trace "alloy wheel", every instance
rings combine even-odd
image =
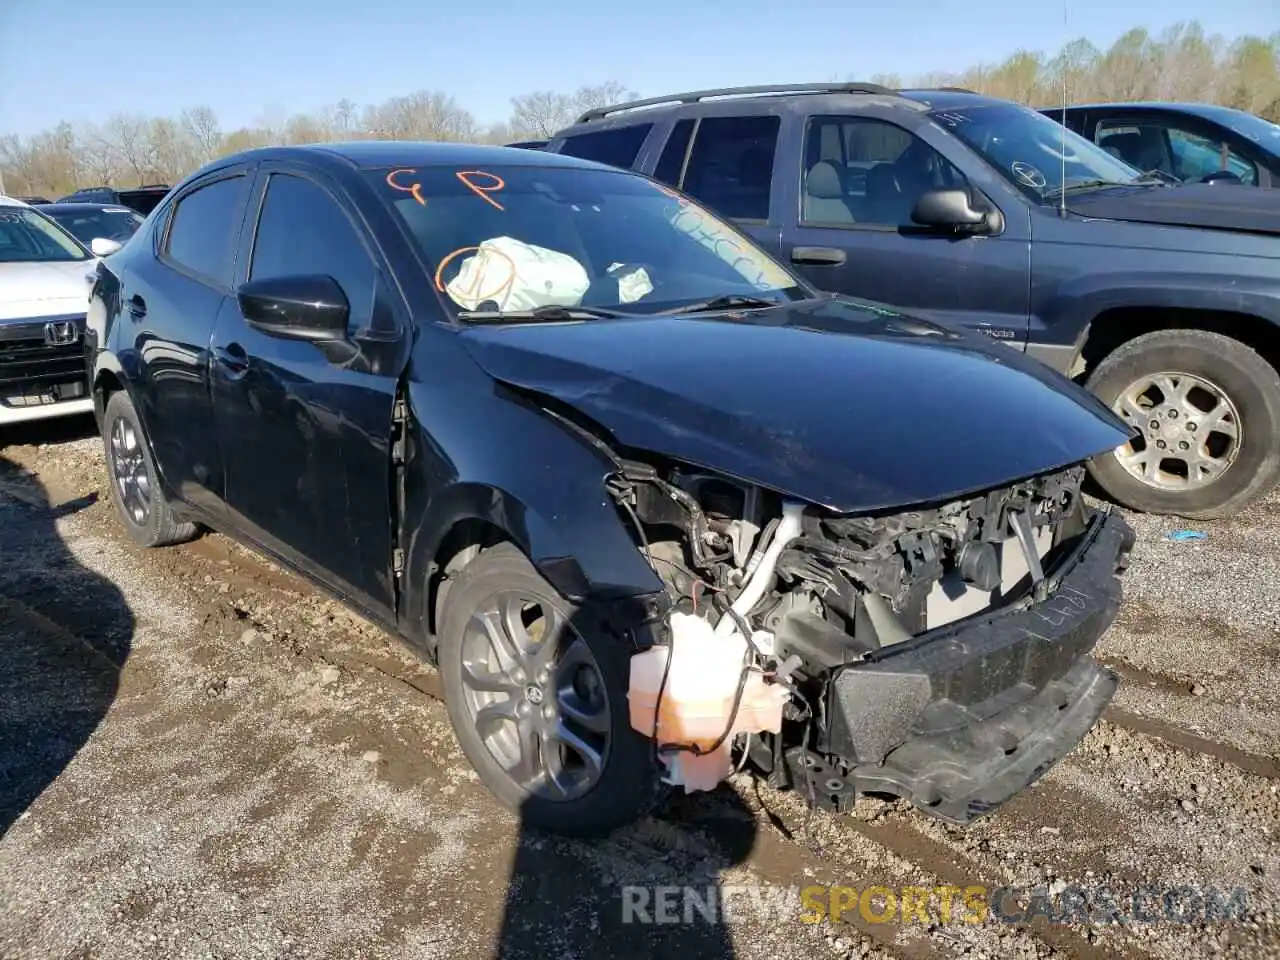
[[[1121,392],[1114,405],[1114,411],[1141,434],[1113,453],[1128,473],[1146,485],[1164,490],[1183,491],[1204,487],[1220,478],[1238,457],[1242,427],[1240,415],[1229,395],[1218,385],[1201,376],[1177,372],[1160,372],[1137,379]]]
[[[529,793],[559,802],[576,799],[594,787],[603,772],[610,746],[611,713],[604,681],[592,649],[559,610],[544,601],[515,593],[502,593],[474,611],[465,626],[461,652],[463,698],[466,712],[480,740],[513,781]]]
[[[123,417],[118,417],[112,425],[110,433],[110,452],[114,477],[121,504],[125,512],[136,525],[145,526],[149,517],[151,500],[151,487],[140,437],[130,422]]]

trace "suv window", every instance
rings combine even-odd
[[[678,121],[672,130],[654,171],[654,178],[671,186],[678,186],[693,130],[695,120],[688,118]]]
[[[1196,180],[1211,173],[1226,170],[1236,175],[1246,184],[1257,185],[1257,168],[1252,162],[1237,153],[1221,140],[1200,135],[1167,123],[1103,120],[1098,123],[1095,133],[1095,141],[1114,155],[1142,171],[1159,170],[1183,180]]]
[[[335,199],[323,188],[311,181],[293,175],[275,174],[270,177],[254,240],[250,276],[252,280],[307,274],[328,274],[340,284],[350,304],[349,332],[353,334],[371,325],[377,276],[375,263],[354,225]]]
[[[777,116],[707,117],[700,121],[685,172],[682,189],[725,216],[736,219],[766,221],[769,215],[773,167],[780,122]]]
[[[622,168],[630,168],[652,127],[651,123],[642,124],[574,135],[566,138],[558,153],[603,163]]]
[[[834,226],[860,224],[897,227],[913,225],[911,214],[922,193],[934,189],[968,189],[967,179],[949,161],[917,136],[894,124],[874,119],[848,117],[818,117],[811,119],[807,133],[801,200],[801,219],[803,223]]]
[[[166,244],[166,256],[184,267],[223,285],[231,284],[233,260],[250,179],[244,175],[235,175],[199,187],[178,200],[171,217]]]

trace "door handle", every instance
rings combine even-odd
[[[796,264],[837,266],[845,263],[846,257],[845,252],[838,249],[825,247],[797,246],[791,250],[791,261]]]
[[[139,294],[134,294],[127,302],[129,315],[135,320],[141,320],[146,316],[147,308],[144,300]]]
[[[249,358],[243,347],[237,343],[232,342],[224,347],[218,347],[214,349],[213,353],[228,379],[237,379],[247,372],[249,365]]]

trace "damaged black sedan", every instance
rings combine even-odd
[[[128,245],[98,267],[88,318],[94,397],[119,519],[139,543],[160,547],[214,528],[267,552],[402,638],[438,666],[459,742],[487,786],[532,825],[595,834],[634,820],[666,789],[712,789],[740,762],[824,807],[843,808],[859,790],[904,795],[932,814],[961,824],[994,809],[1076,746],[1112,696],[1117,681],[1090,653],[1116,614],[1133,535],[1121,517],[1082,500],[1083,462],[1127,440],[1126,427],[1081,388],[1001,345],[867,303],[820,294],[697,203],[640,175],[538,151],[424,144],[367,143],[259,150],[219,160],[175,187]]]

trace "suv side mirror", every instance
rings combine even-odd
[[[342,341],[346,339],[350,304],[340,285],[329,275],[297,275],[247,281],[237,289],[237,301],[248,325],[267,335],[279,338],[315,342]]]
[[[961,189],[934,189],[921,194],[916,203],[911,215],[914,222],[927,227],[948,229],[958,233],[977,234],[994,233],[999,227],[999,212],[976,209],[972,204],[968,191]]]
[[[90,244],[90,250],[96,256],[101,257],[105,257],[115,253],[121,249],[123,245],[117,241],[111,239],[100,237],[95,237]]]

